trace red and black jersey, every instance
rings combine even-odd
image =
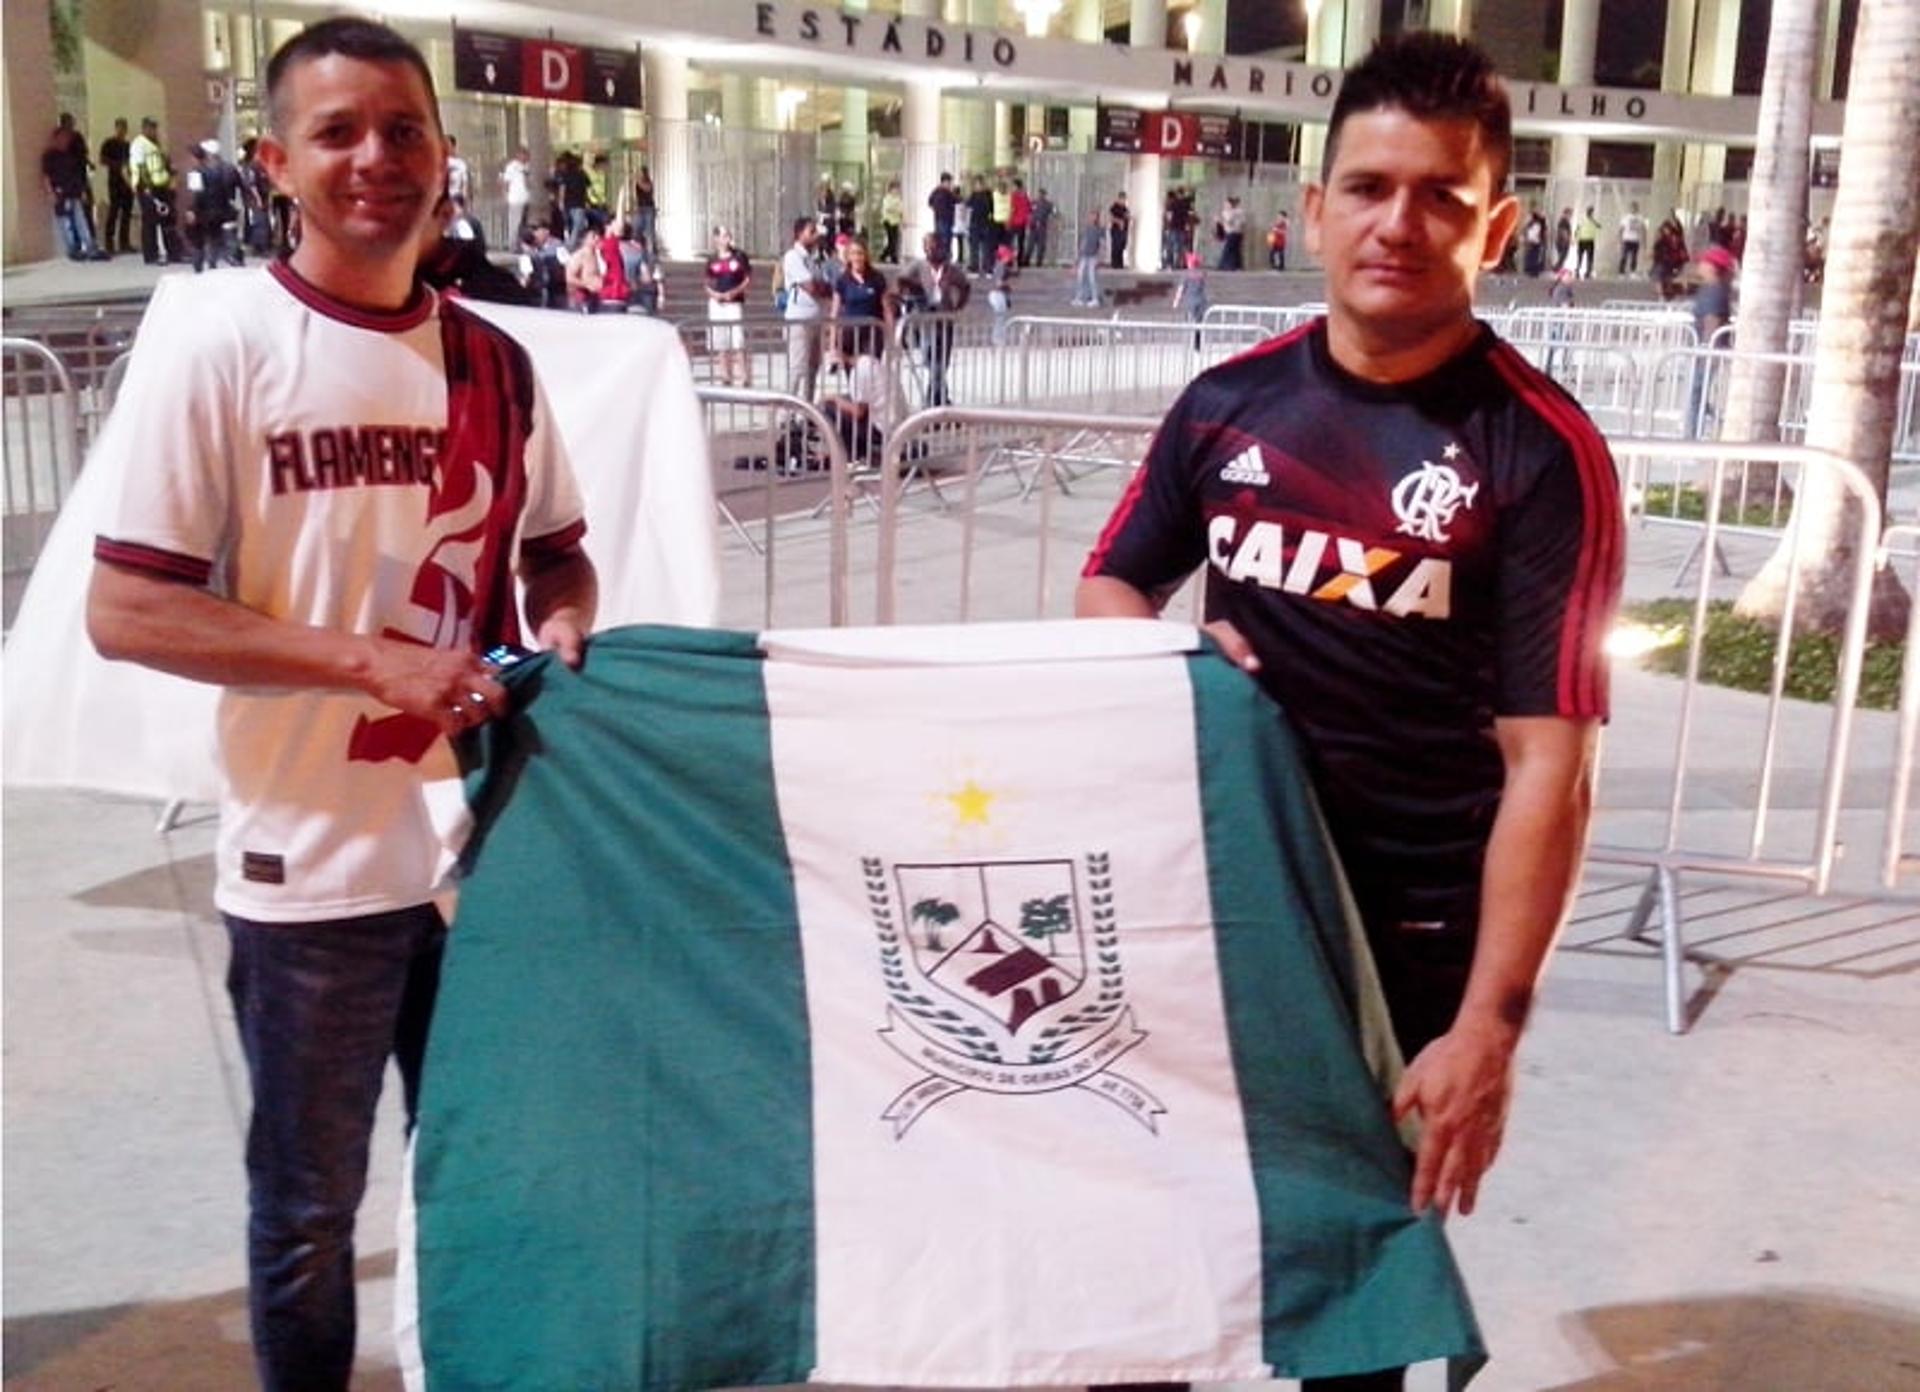
[[[715,253],[706,263],[705,280],[708,289],[717,293],[730,292],[749,280],[751,272],[749,259],[742,253],[735,250],[722,254]]]
[[[1206,616],[1233,622],[1262,658],[1261,682],[1300,728],[1330,825],[1368,923],[1475,920],[1481,866],[1505,771],[1492,731],[1495,716],[1606,717],[1609,691],[1602,647],[1621,589],[1623,530],[1615,471],[1605,441],[1573,400],[1485,328],[1470,348],[1422,379],[1387,386],[1357,379],[1332,361],[1323,320],[1203,373],[1177,400],[1087,563],[1085,574],[1115,576],[1150,594],[1171,590],[1198,565],[1207,565]]]

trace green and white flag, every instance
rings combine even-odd
[[[808,1381],[912,1387],[985,1387],[1332,1375],[1478,1351],[1478,1334],[1438,1221],[1407,1209],[1410,1164],[1386,1113],[1376,989],[1293,739],[1279,710],[1183,625],[1101,622],[761,635],[633,628],[595,637],[582,673],[537,660],[508,675],[520,707],[485,730],[468,790],[477,822],[431,1041],[402,1234],[401,1341],[414,1389],[681,1389]]]

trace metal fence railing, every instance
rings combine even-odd
[[[1672,758],[1660,776],[1661,826],[1637,842],[1595,843],[1588,852],[1594,862],[1645,867],[1649,876],[1626,933],[1639,937],[1657,917],[1665,966],[1668,1027],[1678,1033],[1687,1025],[1680,875],[1693,871],[1795,882],[1818,895],[1827,892],[1834,873],[1881,528],[1881,508],[1875,487],[1857,467],[1834,456],[1797,446],[1705,444],[1645,439],[1617,439],[1611,443],[1631,500],[1656,466],[1702,499],[1699,545],[1710,556],[1736,536],[1725,520],[1730,479],[1759,464],[1781,473],[1795,502],[1776,531],[1753,529],[1742,539],[1756,563],[1775,563],[1784,604],[1771,633],[1767,692],[1757,713],[1748,701],[1715,700],[1712,715],[1703,715],[1703,661],[1714,604],[1732,597],[1712,565],[1700,565],[1691,595],[1682,675],[1671,707],[1657,714],[1672,738]],[[1836,587],[1844,601],[1832,702],[1823,708],[1785,700],[1785,687],[1798,633],[1796,607],[1799,574],[1832,553],[1845,559]],[[1781,829],[1783,789],[1789,780],[1801,786],[1793,810],[1813,817],[1795,816],[1788,832]],[[1819,748],[1818,764],[1786,766],[1784,755]],[[1637,527],[1629,531],[1629,564],[1638,538],[1649,534]],[[1642,712],[1637,734],[1644,743],[1652,716]],[[1728,809],[1746,824],[1736,835]],[[1604,760],[1600,796],[1608,795]]]
[[[705,385],[696,388],[716,469],[715,503],[723,526],[760,559],[761,589],[758,622],[763,627],[794,620],[780,599],[797,600],[800,596],[783,592],[777,564],[780,534],[799,514],[811,519],[825,515],[828,535],[825,618],[832,627],[848,623],[848,524],[853,496],[847,444],[834,414],[788,393]]]
[[[4,566],[8,574],[30,571],[78,473],[80,453],[80,412],[68,368],[52,350],[37,341],[9,337],[0,340],[0,407],[4,408],[3,434],[4,454]]]
[[[1030,574],[1032,605],[994,617],[1040,618],[1071,613],[1072,579],[1110,510],[1117,488],[1081,495],[1075,486],[1091,472],[1118,469],[1117,480],[1128,478],[1159,423],[1158,417],[1007,409],[939,407],[910,416],[887,441],[880,473],[878,538],[875,555],[875,622],[899,623],[910,602],[916,621],[968,621],[981,617],[976,608],[976,579],[989,567],[1001,582],[1016,572]],[[909,519],[902,507],[904,485],[916,470],[942,470],[949,495],[957,494],[958,510],[935,523],[920,518],[908,537]],[[1005,477],[1004,499],[1017,499],[1017,506],[992,515],[992,555],[982,556],[983,491],[998,474]],[[902,561],[910,556],[912,575]]]

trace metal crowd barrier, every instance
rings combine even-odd
[[[787,393],[705,385],[697,387],[715,472],[715,500],[720,522],[762,561],[761,627],[774,626],[780,589],[775,555],[781,530],[801,517],[827,516],[826,621],[834,627],[848,623],[848,520],[853,496],[848,451],[837,426],[820,407]]]
[[[1631,430],[1641,436],[1714,439],[1721,429],[1733,376],[1740,363],[1772,363],[1784,369],[1785,377],[1776,424],[1782,441],[1795,444],[1805,439],[1816,366],[1811,350],[1777,353],[1738,352],[1717,347],[1669,349],[1657,355],[1644,377]],[[1902,466],[1920,463],[1920,359],[1901,363],[1892,453],[1893,463]]]
[[[1713,773],[1735,789],[1717,795],[1751,808],[1743,845],[1731,846],[1712,824],[1711,808],[1688,798],[1698,770],[1702,663],[1710,604],[1735,592],[1703,564],[1692,594],[1688,644],[1673,728],[1674,751],[1664,798],[1662,835],[1647,845],[1596,844],[1589,848],[1589,861],[1645,867],[1649,877],[1625,932],[1639,938],[1657,913],[1665,972],[1667,1027],[1677,1033],[1687,1028],[1681,875],[1693,871],[1795,882],[1820,895],[1830,887],[1838,852],[1840,816],[1852,742],[1873,579],[1881,538],[1881,507],[1873,484],[1856,466],[1829,454],[1795,446],[1706,444],[1647,439],[1612,441],[1613,453],[1629,483],[1656,462],[1666,465],[1679,485],[1697,489],[1705,507],[1700,544],[1711,555],[1734,534],[1722,521],[1729,481],[1735,469],[1763,464],[1785,475],[1795,501],[1780,530],[1746,539],[1758,561],[1779,549],[1787,558],[1783,581],[1787,598],[1773,645],[1767,696],[1756,749]],[[1806,560],[1801,531],[1825,523],[1821,536],[1849,557],[1834,700],[1826,715],[1813,830],[1800,845],[1781,852],[1776,827],[1783,742],[1790,736],[1801,749],[1820,734],[1821,715],[1798,704],[1789,709],[1783,694],[1795,635],[1794,583]],[[1727,699],[1717,698],[1712,735],[1725,748],[1740,723]],[[1604,797],[1608,766],[1603,759],[1601,789]]]
[[[1065,611],[1058,600],[1071,594],[1071,581],[1160,420],[1156,417],[940,406],[909,417],[887,440],[880,472],[880,512],[875,564],[875,621],[884,625],[901,621],[904,591],[920,602],[915,621],[967,621],[975,618],[975,578],[987,560],[981,556],[981,487],[997,472],[1006,472],[1021,509],[1031,502],[1033,512],[995,513],[991,520],[992,562],[1004,577],[1010,565],[1031,564],[1033,607],[1013,617],[1041,617]],[[914,470],[944,470],[948,484],[962,494],[958,515],[915,516],[910,535],[902,505],[904,484]],[[1115,465],[1113,489],[1079,493],[1073,485],[1089,471]],[[901,555],[912,545],[912,580],[903,579]]]
[[[78,405],[68,368],[50,348],[31,339],[0,338],[0,402],[4,407],[4,569],[8,575],[30,571],[76,478],[80,457]]]
[[[1326,314],[1325,303],[1304,303],[1293,306],[1214,305],[1208,308],[1203,315],[1202,324],[1211,327],[1254,328],[1262,331],[1268,336],[1279,336]]]

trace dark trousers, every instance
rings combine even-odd
[[[887,264],[897,264],[899,257],[901,224],[896,223],[883,223],[883,244],[880,260]]]
[[[177,261],[182,259],[171,192],[161,198],[143,191],[139,196],[141,249],[144,260],[150,263],[161,260]]]
[[[131,187],[123,181],[109,180],[109,205],[101,248],[112,255],[132,251],[132,221],[133,195]]]
[[[352,1227],[365,1187],[372,1126],[388,1057],[399,1062],[409,1129],[417,1112],[421,1067],[445,939],[445,925],[431,904],[347,920],[299,924],[263,923],[225,916],[232,950],[227,984],[254,1094],[246,1151],[249,1186],[249,1303],[256,1367],[265,1392],[345,1392],[351,1375],[356,1328]]]
[[[1125,256],[1128,238],[1128,232],[1116,228],[1110,230],[1110,267],[1117,270],[1125,268]]]
[[[223,262],[234,265],[243,265],[243,256],[232,234],[231,224],[210,218],[196,221],[193,229],[194,249],[194,266],[197,273],[210,267],[216,267]]]

